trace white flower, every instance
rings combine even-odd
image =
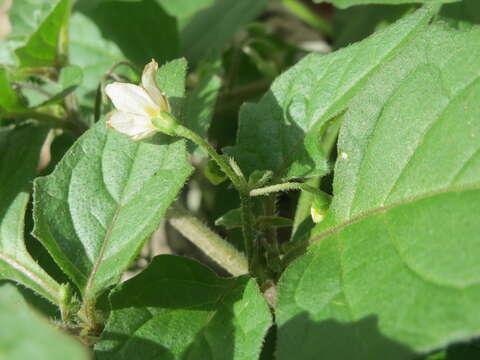
[[[144,67],[141,82],[141,86],[127,83],[115,82],[106,86],[105,91],[117,110],[113,111],[107,115],[107,125],[112,128],[120,132],[130,136],[133,140],[139,140],[151,136],[160,130],[152,124],[152,119],[162,117],[162,112],[170,112],[170,106],[166,97],[161,91],[157,85],[155,77],[158,69],[158,64],[153,60]]]

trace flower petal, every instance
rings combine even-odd
[[[128,113],[120,111],[113,111],[107,115],[107,125],[117,131],[130,136],[134,140],[139,140],[151,136],[157,132],[157,130],[150,121],[150,117],[143,115]]]
[[[154,59],[150,63],[145,66],[142,76],[142,86],[147,92],[153,100],[162,110],[167,111],[171,111],[167,100],[165,96],[161,91],[158,86],[156,80],[156,76],[158,68],[158,65]]]
[[[160,109],[159,106],[155,104],[146,91],[141,87],[133,84],[114,82],[106,86],[105,91],[107,95],[111,100],[117,109],[124,112],[153,117],[157,117]]]

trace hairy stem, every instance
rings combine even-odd
[[[231,181],[238,191],[242,187],[242,180],[232,169],[228,163],[225,157],[220,154],[205,140],[200,136],[194,132],[187,128],[179,124],[175,129],[176,135],[186,138],[190,140],[200,147],[205,150],[212,159],[217,163],[220,168]]]
[[[230,180],[238,192],[240,196],[242,220],[242,230],[244,239],[245,249],[247,255],[250,273],[254,274],[254,268],[257,257],[258,247],[256,246],[255,221],[254,221],[248,184],[241,174],[238,174],[239,170],[235,171],[224,156],[218,153],[209,143],[196,133],[181,125],[177,125],[175,129],[175,135],[187,138],[206,151],[209,155],[218,165]]]
[[[285,183],[277,184],[251,190],[249,194],[251,196],[264,196],[269,195],[273,193],[285,191],[298,190],[302,190],[313,193],[315,193],[318,191],[316,189],[304,183],[290,182]]]
[[[248,266],[247,259],[229,243],[211,230],[197,218],[195,217],[178,203],[176,203],[169,212],[168,216],[170,224],[214,261],[232,275],[237,276],[248,273]]]

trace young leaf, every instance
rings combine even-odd
[[[211,360],[215,359],[248,360],[258,359],[263,339],[272,321],[269,309],[254,280],[245,276],[237,278],[219,278],[209,269],[193,260],[169,255],[162,255],[155,258],[147,269],[136,277],[118,286],[111,296],[112,311],[100,342],[96,347],[96,355],[99,360],[114,359],[118,360],[189,359]]]
[[[180,58],[169,62],[160,67],[160,69],[158,70],[156,79],[159,86],[162,91],[170,98],[182,98],[185,96],[186,80],[188,64],[184,58]]]
[[[84,295],[93,296],[115,283],[137,254],[144,242],[156,228],[162,216],[181,188],[192,170],[186,158],[185,143],[181,141],[159,144],[132,141],[127,137],[107,128],[103,120],[82,136],[68,152],[51,175],[36,180],[34,209],[35,225],[34,234],[43,243],[57,263],[74,281]]]
[[[279,332],[278,360],[291,358],[294,348],[296,358],[305,359],[320,351],[328,358],[382,359],[389,353],[389,359],[406,359],[414,352],[424,352],[479,335],[480,319],[475,309],[480,300],[480,245],[478,217],[480,206],[480,28],[469,31],[455,31],[442,24],[428,26],[397,54],[389,59],[369,81],[347,111],[340,134],[334,184],[334,198],[326,220],[317,226],[315,241],[306,254],[289,267],[280,282],[278,310]]]
[[[395,54],[402,51],[403,47],[427,24],[433,13],[432,8],[424,8],[362,42],[328,55],[316,54],[308,56],[276,80],[267,94],[256,104],[246,104],[241,108],[237,145],[229,150],[238,162],[244,172],[248,174],[255,170],[272,170],[277,178],[287,178],[305,176],[324,175],[329,169],[328,163],[319,143],[319,135],[323,126],[327,121],[347,107],[350,101],[368,79],[376,73],[382,64]]]
[[[0,355],[2,359],[15,360],[35,359],[38,360],[63,360],[67,358],[70,360],[87,360],[89,357],[86,349],[77,341],[56,329],[51,326],[48,322],[28,306],[22,296],[12,284],[5,284],[0,287],[0,322],[2,325],[0,329]]]
[[[58,303],[59,286],[30,256],[25,247],[24,240],[24,218],[31,187],[30,183],[34,176],[39,160],[40,149],[46,137],[46,130],[29,126],[16,129],[4,128],[0,130],[0,278],[13,280],[27,286],[53,303]]]
[[[180,36],[182,51],[190,62],[197,63],[203,58],[208,57],[212,58],[219,55],[225,46],[230,42],[233,37],[241,27],[259,15],[265,8],[267,0],[216,0],[214,4],[208,8],[197,13],[182,30]]]
[[[46,18],[30,36],[25,44],[14,51],[19,60],[20,66],[27,67],[58,66],[64,60],[60,57],[65,55],[66,47],[66,35],[71,4],[69,0],[59,0]]]
[[[432,4],[448,3],[461,1],[463,0],[328,0],[332,3],[337,7],[344,8],[355,5],[378,4],[396,5],[401,4],[417,3]],[[313,0],[317,3],[323,2],[326,0]]]
[[[216,226],[223,226],[227,229],[231,229],[240,228],[242,227],[241,210],[242,209],[237,208],[229,211],[216,220],[215,223]]]
[[[172,112],[178,119],[182,119],[182,112],[185,98],[186,80],[188,64],[184,58],[180,58],[169,62],[160,67],[157,73],[156,80],[159,87],[167,96],[172,108]]]

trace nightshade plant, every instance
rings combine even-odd
[[[374,0],[332,0],[328,6],[297,0],[144,0],[138,1],[0,0],[0,322],[0,359],[44,359],[187,359],[216,360],[359,359],[480,359],[480,260],[480,26],[480,3],[476,0]],[[315,34],[315,44],[289,37],[275,26],[291,22],[289,32]]]

